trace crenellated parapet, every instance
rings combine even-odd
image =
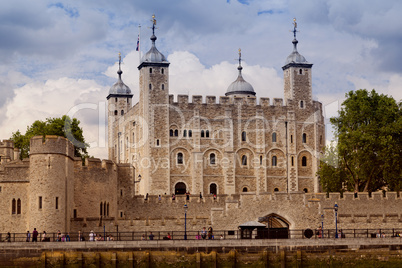
[[[191,96],[191,103],[189,95],[179,94],[175,103],[174,99],[174,95],[169,95],[169,104],[177,106],[180,108],[188,107],[189,103],[196,107],[202,105],[215,105],[219,106],[234,105],[241,105],[265,107],[282,107],[289,106],[293,105],[294,101],[290,99],[285,104],[283,98],[274,98],[272,105],[269,98],[262,97],[258,99],[254,96],[246,96],[248,97],[240,96],[231,96],[233,97],[226,96],[222,96],[218,97],[214,96],[206,96],[204,103],[202,95],[195,95]],[[319,110],[322,108],[317,106]],[[317,105],[320,105],[319,101]]]
[[[74,145],[66,138],[54,135],[46,135],[46,137],[38,136],[31,138],[30,143],[30,155],[43,154],[59,154],[67,156],[74,159]]]

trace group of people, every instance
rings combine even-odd
[[[214,239],[213,229],[211,226],[207,229],[209,230],[206,230],[206,226],[205,228],[204,226],[201,232],[201,235],[199,231],[197,235],[196,234],[196,238],[197,240],[202,239]]]
[[[89,241],[114,241],[114,239],[112,235],[108,234],[105,239],[102,235],[100,234],[96,234],[92,229],[89,234]],[[82,241],[84,240],[79,240]]]

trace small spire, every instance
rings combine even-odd
[[[117,72],[119,76],[120,81],[121,80],[121,76],[122,72],[121,67],[121,53],[120,52],[118,53],[119,57],[119,68]]]
[[[294,36],[294,40],[292,41],[293,45],[293,52],[297,52],[297,44],[298,42],[296,38],[296,33],[298,32],[297,29],[297,25],[296,18],[293,18],[293,24],[294,28],[292,32],[293,32]]]
[[[239,56],[238,60],[239,64],[238,68],[237,68],[239,71],[239,76],[241,76],[241,72],[242,68],[241,63],[241,48],[239,48],[238,52]]]
[[[155,35],[155,30],[157,29],[156,27],[156,23],[155,14],[152,15],[152,21],[151,19],[152,24],[152,28],[151,26],[152,31],[152,35],[150,39],[152,41],[152,45],[155,46],[155,42],[157,38]]]

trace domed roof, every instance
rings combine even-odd
[[[239,48],[239,64],[238,68],[239,72],[237,79],[233,82],[232,82],[228,88],[226,93],[225,94],[226,96],[230,95],[241,94],[253,95],[254,96],[256,94],[251,84],[244,80],[242,76],[242,69],[243,69],[241,65],[241,51]]]
[[[292,63],[308,63],[304,56],[298,53],[297,49],[297,45],[298,41],[295,39],[291,42],[294,44],[294,48],[292,53],[287,57],[285,65]]]
[[[124,84],[121,78],[122,73],[123,73],[120,66],[121,66],[121,57],[119,52],[119,69],[117,72],[118,76],[119,74],[118,81],[110,88],[109,92],[109,96],[111,94],[131,94],[131,90],[128,86]]]
[[[164,55],[158,51],[158,50],[155,45],[155,40],[158,38],[154,35],[152,35],[150,39],[152,40],[152,46],[148,52],[143,56],[141,61],[144,62],[154,62],[158,63],[163,62],[167,62],[167,61]]]

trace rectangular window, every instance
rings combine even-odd
[[[2,187],[0,185],[0,193],[2,191]]]
[[[42,209],[42,196],[39,196],[39,200],[38,207],[40,209]]]
[[[55,208],[58,209],[59,203],[59,199],[60,198],[56,197],[55,204]]]
[[[77,209],[74,209],[73,212],[73,218],[77,218]]]

